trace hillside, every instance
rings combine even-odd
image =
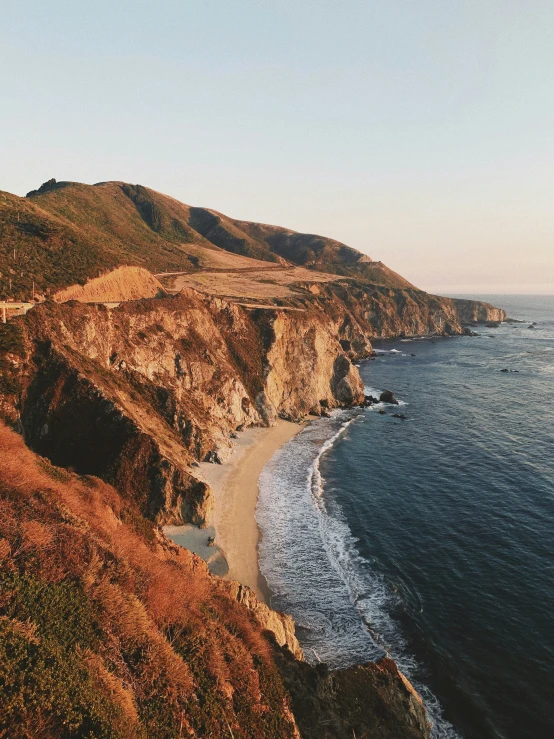
[[[95,477],[84,477],[54,466],[25,447],[22,437],[0,424],[0,736],[15,739],[65,739],[89,737],[100,739],[172,739],[232,736],[239,739],[349,739],[353,734],[384,739],[425,739],[430,735],[421,701],[390,659],[334,673],[311,666],[294,657],[289,646],[302,658],[288,617],[272,612],[245,588],[213,577],[198,557],[170,543],[152,523],[145,519],[135,501]]]
[[[384,265],[337,241],[320,236],[301,234],[279,227],[234,220],[213,210],[189,206],[142,186],[118,182],[99,183],[91,186],[78,183],[49,181],[23,198],[0,192],[0,254],[7,268],[0,277],[0,294],[20,299],[29,298],[34,284],[38,295],[46,295],[74,284],[80,284],[120,265],[140,266],[154,273],[193,272],[202,269],[259,269],[273,265],[299,265],[311,270],[345,276],[353,276],[371,284],[401,287],[412,287],[409,283]]]

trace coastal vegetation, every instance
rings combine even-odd
[[[426,739],[430,731],[421,700],[390,659],[336,672],[304,663],[291,618],[273,611],[245,586],[213,577],[202,559],[166,540],[160,527],[168,523],[206,526],[214,509],[214,494],[198,469],[199,461],[223,462],[240,430],[273,425],[279,417],[294,422],[365,403],[363,383],[354,362],[371,354],[374,337],[462,333],[466,322],[503,319],[504,313],[489,304],[428,296],[380,264],[337,242],[276,227],[235,221],[211,210],[193,208],[141,186],[115,182],[94,185],[50,181],[24,199],[0,192],[0,251],[6,265],[0,277],[2,297],[29,298],[34,291],[38,304],[0,328],[0,738],[63,739],[67,737],[231,737],[235,739],[351,739],[352,735],[374,739]]]

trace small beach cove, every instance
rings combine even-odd
[[[207,562],[212,574],[236,581],[251,588],[262,601],[269,602],[269,591],[258,565],[259,530],[256,520],[256,508],[258,500],[258,479],[263,469],[278,449],[306,427],[304,423],[295,423],[279,419],[276,425],[268,428],[253,427],[240,432],[230,457],[222,464],[202,462],[198,468],[203,478],[213,490],[215,501],[215,510],[209,525],[202,529],[190,524],[179,526],[164,526],[164,532],[171,540],[195,553]],[[215,539],[213,545],[209,546],[209,538]]]

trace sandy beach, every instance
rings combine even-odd
[[[257,549],[259,533],[255,517],[258,494],[258,478],[264,466],[282,445],[302,430],[303,425],[280,420],[272,428],[251,428],[241,432],[229,460],[223,464],[201,463],[199,467],[202,475],[215,493],[215,514],[208,528],[202,530],[192,526],[169,526],[164,529],[165,533],[177,543],[195,552],[209,563],[212,573],[235,580],[252,588],[260,598],[267,600],[267,589],[259,570]],[[216,547],[207,547],[208,536],[215,536]]]

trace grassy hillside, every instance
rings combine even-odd
[[[99,183],[95,185],[50,181],[24,198],[0,192],[0,255],[4,268],[0,277],[0,297],[30,298],[34,283],[37,293],[47,295],[72,284],[80,284],[120,265],[141,266],[154,273],[222,269],[247,269],[291,264],[338,275],[353,276],[373,284],[406,287],[410,284],[383,265],[334,240],[319,236],[296,233],[282,228],[234,220],[212,210],[189,206],[142,186],[118,182]]]
[[[84,284],[89,277],[96,277],[100,272],[115,268],[120,263],[117,253],[108,251],[102,243],[67,220],[44,210],[33,201],[0,191],[0,299],[10,296],[18,300],[31,298],[34,281],[37,294],[45,293],[50,290],[77,283]]]
[[[274,662],[273,649],[252,613],[231,598],[191,553],[160,538],[150,522],[145,521],[130,501],[123,502],[116,490],[95,478],[81,477],[53,466],[28,450],[20,437],[0,424],[0,736],[12,739],[90,737],[120,739],[234,736],[238,739],[292,738],[294,725],[286,707],[289,700]]]

